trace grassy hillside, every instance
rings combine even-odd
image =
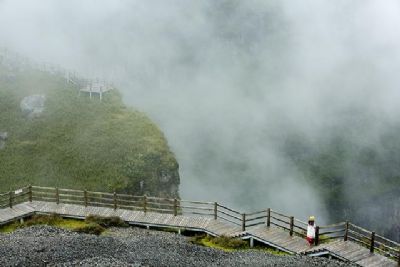
[[[8,72],[4,67],[0,67],[0,132],[8,132],[9,136],[4,149],[0,150],[0,192],[29,184],[96,190],[104,190],[156,195],[176,195],[179,182],[178,165],[161,131],[142,113],[125,107],[118,92],[114,90],[108,93],[101,102],[97,99],[91,99],[83,96],[79,97],[76,89],[65,83],[64,78],[33,70],[17,72],[10,79]],[[21,111],[20,102],[24,97],[35,94],[46,94],[45,110],[39,118],[28,119]],[[144,181],[142,191],[140,187],[140,181]]]

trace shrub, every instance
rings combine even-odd
[[[238,249],[243,249],[248,247],[248,243],[245,241],[238,238],[233,238],[225,236],[220,236],[222,237],[215,237],[210,240],[213,243],[217,245],[225,248]]]
[[[105,228],[98,224],[94,223],[88,223],[87,225],[80,227],[77,228],[73,231],[80,233],[84,233],[89,234],[100,235],[104,230],[105,232]]]
[[[50,214],[52,215],[35,215],[33,216],[22,224],[21,227],[27,227],[35,225],[48,225],[53,226],[62,221],[62,219],[59,215],[55,214]]]
[[[85,221],[89,223],[95,223],[105,228],[114,227],[126,227],[129,225],[119,217],[116,216],[106,217],[94,215],[90,215],[86,217]]]
[[[208,236],[204,235],[197,235],[192,237],[191,237],[189,241],[194,244],[203,245],[222,248],[225,249],[241,249],[248,248],[249,246],[247,242],[238,238],[233,238],[225,236],[217,237]]]
[[[194,244],[201,245],[205,245],[203,244],[203,240],[208,239],[209,238],[205,235],[195,235],[191,237],[190,236],[189,242],[193,243]]]

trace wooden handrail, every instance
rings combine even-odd
[[[331,228],[342,227],[346,225],[346,222],[339,222],[341,223],[332,224],[328,225],[320,226],[320,229],[326,229]]]
[[[271,209],[271,213],[273,213],[282,217],[290,218],[291,217],[282,213],[280,213],[276,211]]]
[[[218,207],[220,207],[229,211],[238,215],[242,215],[241,214],[240,212],[227,207],[217,203]]]
[[[0,207],[8,207],[12,208],[19,203],[27,200],[31,202],[34,200],[50,201],[58,203],[78,203],[87,206],[91,204],[96,205],[112,207],[115,209],[122,207],[135,210],[168,212],[176,216],[185,213],[189,214],[210,215],[217,219],[225,220],[241,227],[244,232],[247,227],[263,224],[269,226],[272,224],[282,228],[288,230],[290,235],[297,233],[297,228],[304,232],[307,223],[269,208],[265,210],[257,211],[249,213],[243,213],[216,202],[209,202],[185,200],[181,200],[174,198],[169,198],[141,196],[102,192],[96,192],[84,190],[69,189],[35,186],[30,185],[19,189],[20,193],[16,194],[12,191],[0,194]],[[385,252],[397,257],[400,265],[400,243],[393,241],[347,221],[328,225],[316,226],[316,244],[320,243],[320,236],[324,235],[328,236],[322,240],[343,237],[345,241],[349,239],[360,243],[369,248],[372,253],[376,250]],[[196,210],[203,211],[211,211],[207,213],[196,212]],[[188,203],[193,204],[186,206],[181,204]]]
[[[266,213],[268,211],[266,210],[261,210],[263,211],[259,211],[248,213],[246,213],[246,216],[250,216],[257,215],[262,213]]]
[[[242,221],[242,217],[239,217],[235,216],[223,211],[219,210],[218,213],[220,213],[232,218],[240,221],[241,219]],[[244,214],[240,215],[242,216]]]

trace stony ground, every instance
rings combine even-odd
[[[316,258],[292,256],[278,256],[259,251],[251,250],[232,252],[227,252],[191,244],[186,237],[171,233],[135,228],[111,228],[105,235],[97,236],[77,233],[47,226],[35,226],[15,231],[10,234],[0,234],[0,266],[348,266],[343,263],[320,258]]]

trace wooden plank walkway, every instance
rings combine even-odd
[[[316,254],[323,251],[327,251],[332,255],[338,258],[342,258],[357,264],[361,266],[378,267],[388,267],[399,266],[395,261],[388,258],[380,254],[376,253],[371,253],[368,248],[362,246],[354,242],[350,241],[337,240],[332,242],[320,245],[316,247],[310,248],[303,252],[303,253],[307,255],[311,255]]]
[[[288,231],[284,231],[283,229],[273,226],[268,227],[263,225],[256,227],[252,228],[246,231],[248,237],[246,238],[252,237],[261,242],[266,243],[274,247],[280,248],[284,251],[291,253],[299,253],[308,249],[309,247],[307,242],[304,238],[294,235],[290,236]]]
[[[140,225],[154,227],[159,227],[187,229],[204,232],[214,236],[229,235],[233,235],[241,231],[240,227],[230,225],[209,217],[191,216],[186,216],[152,212],[147,212],[119,209],[115,210],[112,208],[90,206],[86,207],[81,205],[71,204],[57,204],[52,202],[34,201],[30,204],[37,213],[55,213],[60,215],[80,218],[84,218],[89,215],[112,216],[116,216],[133,225]]]
[[[202,232],[215,236],[228,236],[256,240],[265,244],[293,254],[303,254],[311,256],[316,256],[324,253],[329,254],[335,257],[356,263],[362,266],[376,266],[393,267],[398,266],[396,262],[377,253],[370,253],[368,248],[363,247],[354,242],[348,241],[336,241],[316,246],[310,248],[305,239],[296,235],[290,236],[288,232],[278,227],[262,225],[248,228],[247,231],[242,231],[241,227],[218,220],[211,217],[202,216],[176,215],[164,213],[149,212],[91,206],[84,207],[83,205],[48,202],[44,201],[34,201],[30,202],[25,202],[15,205],[11,208],[7,207],[0,210],[0,224],[4,224],[20,218],[30,216],[35,213],[44,214],[48,214],[55,213],[65,217],[84,218],[89,215],[112,216],[118,216],[130,224],[135,225],[153,227],[161,227],[183,229]]]

